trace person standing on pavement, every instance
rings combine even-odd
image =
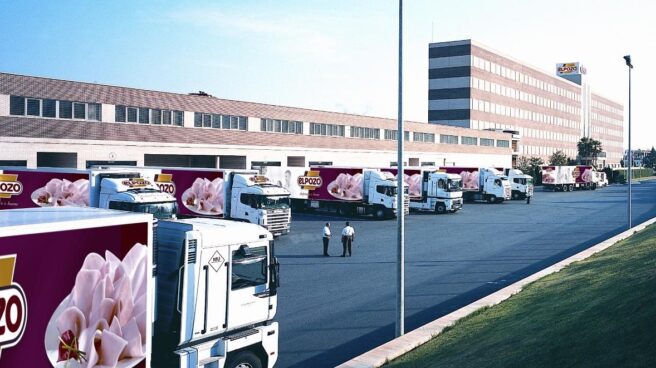
[[[330,224],[331,223],[327,222],[324,227],[323,230],[323,255],[325,256],[329,256],[328,251],[329,242],[331,237]]]
[[[345,226],[342,232],[342,236],[343,252],[342,257],[345,257],[348,251],[348,256],[350,257],[352,253],[352,242],[354,241],[354,237],[355,233],[354,228],[349,225],[351,224],[347,221]]]

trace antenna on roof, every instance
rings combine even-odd
[[[200,91],[196,92],[189,93],[189,95],[194,96],[212,97],[214,97],[213,96],[203,91],[198,90]]]

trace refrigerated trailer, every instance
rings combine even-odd
[[[596,171],[592,166],[582,165],[574,166],[543,166],[541,171],[543,185],[545,190],[560,191],[568,191],[589,189],[596,190],[598,180]]]
[[[148,171],[131,168],[91,169],[84,170],[51,168],[28,169],[24,168],[0,168],[0,210],[23,208],[54,207],[70,206],[112,209],[153,214],[157,218],[174,218],[178,210],[175,198],[163,192],[151,181],[146,178]]]
[[[0,331],[0,367],[75,367],[98,366],[106,367],[201,368],[273,367],[278,357],[278,324],[273,319],[277,310],[278,264],[274,256],[273,239],[270,233],[257,225],[214,219],[160,220],[157,241],[153,241],[152,215],[92,208],[60,207],[0,211],[0,305],[4,306],[0,319],[6,328]]]
[[[463,200],[467,201],[482,200],[490,203],[500,203],[511,198],[511,186],[507,177],[495,168],[485,167],[465,167],[445,166],[438,169],[447,173],[460,175],[462,179]]]
[[[379,219],[391,218],[396,215],[397,207],[397,183],[395,177],[390,173],[375,169],[351,167],[313,166],[306,168],[292,168],[271,166],[260,168],[262,174],[274,179],[278,178],[286,183],[290,188],[292,209],[299,210],[319,210],[335,212],[346,215],[372,215]],[[409,207],[408,188],[404,185],[404,201],[402,207],[406,214]]]
[[[410,198],[409,206],[410,210],[425,211],[433,211],[440,214],[449,212],[454,213],[461,209],[463,204],[463,196],[460,175],[447,173],[433,168],[429,169],[425,168],[418,169],[414,168],[404,169],[404,181],[408,186],[409,200]],[[396,176],[398,169],[380,169],[383,171],[390,172]]]

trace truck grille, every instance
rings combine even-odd
[[[275,210],[267,212],[267,218],[264,227],[272,233],[277,234],[285,233],[289,231],[290,223],[290,212],[289,208],[284,210]]]

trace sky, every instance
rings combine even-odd
[[[387,0],[207,1],[59,1],[53,2],[0,0],[0,71],[13,73],[183,93],[201,90],[221,98],[393,118],[397,117],[398,1]],[[406,0],[404,4],[403,113],[406,120],[427,122],[428,46],[430,42],[471,39],[554,75],[556,63],[578,61],[587,67],[589,81],[594,92],[625,104],[625,113],[628,100],[628,71],[622,56],[630,54],[633,60],[632,113],[633,147],[649,148],[656,143],[656,122],[650,113],[651,95],[656,84],[656,27],[655,23],[656,1],[581,0],[573,2],[524,0],[475,1]]]

